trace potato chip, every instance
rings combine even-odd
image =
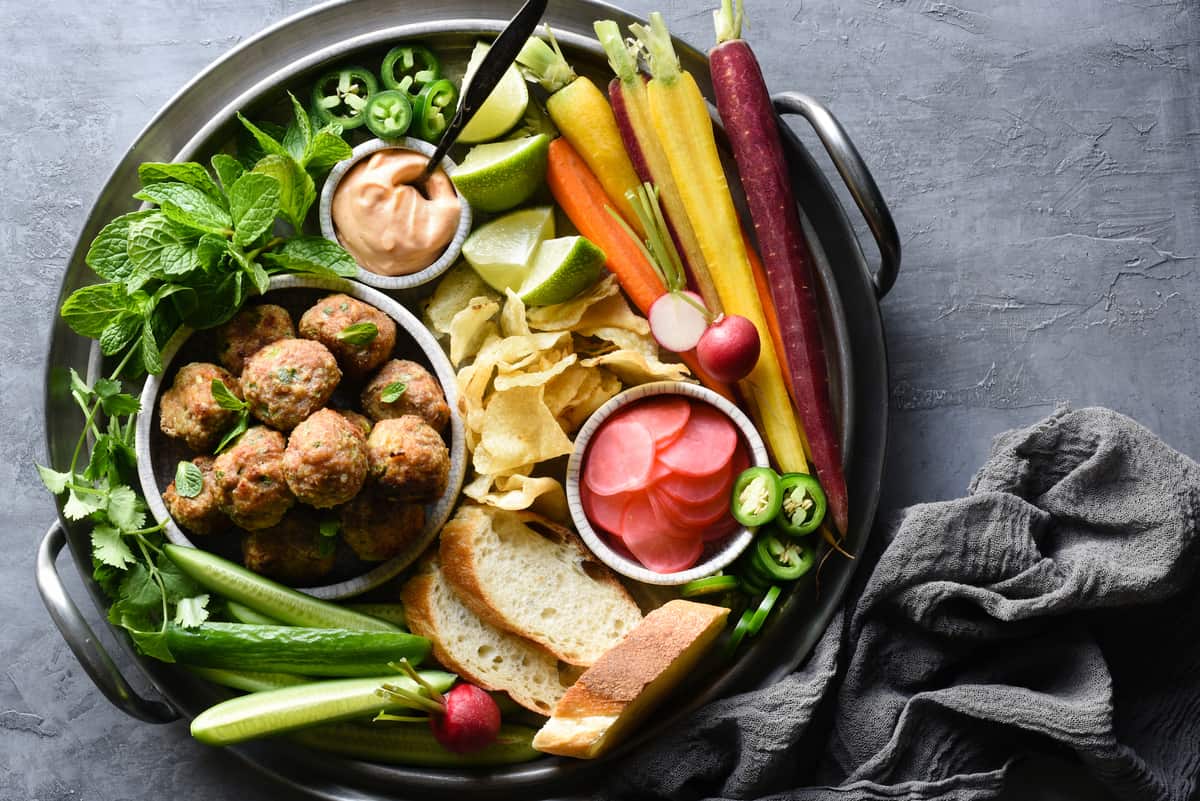
[[[464,487],[464,494],[480,503],[511,511],[517,511],[533,507],[540,513],[561,522],[568,522],[569,516],[565,493],[560,482],[551,477],[531,477],[523,475],[500,476],[493,481],[490,476],[483,476]]]
[[[493,475],[507,474],[515,468],[532,463],[538,463],[570,453],[574,446],[545,405],[543,396],[544,387],[518,387],[494,393],[488,401],[482,424],[481,438],[473,456],[473,462],[477,472]]]
[[[500,392],[516,387],[539,387],[546,384],[572,366],[578,361],[578,355],[571,353],[539,370],[508,373],[498,375],[494,381],[495,389]]]
[[[642,335],[626,329],[615,327],[600,327],[579,332],[580,334],[609,343],[619,350],[632,350],[658,361],[659,348],[656,341],[649,335]],[[597,352],[603,352],[603,348]]]
[[[454,315],[448,326],[451,362],[456,367],[468,356],[478,352],[481,345],[491,337],[497,334],[499,329],[492,319],[501,307],[497,300],[483,296],[471,298],[467,306]]]
[[[606,402],[620,392],[622,388],[621,381],[613,374],[602,368],[593,368],[589,371],[595,376],[595,382],[581,389],[571,401],[558,415],[559,422],[568,433],[576,431],[584,422],[590,416]]]
[[[537,330],[550,331],[570,330],[577,326],[591,307],[610,297],[615,296],[621,291],[614,276],[610,275],[595,284],[586,292],[567,302],[546,306],[536,307],[527,312],[526,318],[530,327]]]
[[[465,261],[460,261],[446,273],[425,305],[425,321],[430,328],[439,334],[450,334],[450,326],[454,316],[470,304],[473,298],[484,297],[498,301],[502,297],[489,287]]]
[[[561,373],[550,380],[546,385],[544,396],[544,402],[553,415],[557,416],[572,403],[583,387],[590,382],[594,382],[593,386],[598,387],[601,380],[599,374],[602,370],[585,368],[581,365],[574,363]]]
[[[622,349],[583,360],[579,363],[586,367],[605,366],[627,385],[634,385],[656,381],[680,381],[689,378],[688,368],[682,364],[664,363],[637,350]]]
[[[500,320],[501,330],[505,337],[528,336],[531,332],[526,316],[526,306],[513,290],[508,288]]]

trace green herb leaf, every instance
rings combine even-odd
[[[149,631],[130,629],[129,632],[140,653],[167,663],[174,663],[175,659],[167,643],[165,630],[157,630]]]
[[[269,290],[270,277],[264,268],[256,261],[251,258],[233,243],[229,243],[228,252],[251,280],[258,294],[263,294]]]
[[[132,223],[158,213],[152,210],[146,210],[129,213],[116,218],[103,228],[91,243],[85,261],[90,268],[107,281],[118,282],[124,281],[134,269],[128,255],[128,240]]]
[[[127,486],[118,486],[111,490],[108,500],[107,513],[110,520],[123,531],[134,531],[142,528],[145,524],[146,518],[144,506],[134,490]]]
[[[197,595],[203,592],[203,588],[196,582],[182,572],[179,567],[162,552],[155,561],[158,577],[163,583],[169,602],[176,602],[180,599]]]
[[[212,270],[218,265],[220,258],[226,253],[227,241],[222,235],[204,234],[195,245],[196,259],[200,267],[206,270]]]
[[[64,320],[76,333],[89,338],[98,338],[114,318],[131,309],[132,302],[124,287],[116,283],[105,283],[83,287],[72,293],[62,305],[60,313]]]
[[[141,164],[138,169],[139,179],[144,187],[159,183],[178,182],[200,190],[220,204],[224,203],[223,194],[203,165],[194,162],[178,163],[165,163],[147,162]]]
[[[335,537],[339,534],[341,525],[337,516],[329,516],[324,518],[320,521],[319,528],[320,535],[325,538],[330,538]]]
[[[304,166],[311,172],[319,174],[328,170],[337,163],[351,157],[353,152],[351,146],[340,136],[340,126],[327,126],[316,133],[313,139],[306,158]]]
[[[136,562],[135,557],[118,529],[110,525],[99,524],[94,527],[91,535],[93,554],[97,560],[104,564],[121,569]]]
[[[128,244],[128,255],[135,269],[126,280],[126,287],[132,291],[158,275],[183,275],[197,266],[196,245],[199,237],[195,231],[172,220],[161,214],[157,214],[132,222]]]
[[[36,465],[40,478],[50,492],[56,495],[61,494],[72,480],[71,474],[62,472],[55,471],[41,465]]]
[[[239,178],[229,190],[230,207],[235,231],[233,238],[234,244],[241,247],[248,246],[266,232],[271,226],[280,210],[280,184],[273,176],[260,173],[248,173]]]
[[[159,183],[146,186],[133,197],[158,204],[166,216],[173,221],[202,232],[220,235],[227,233],[232,223],[229,211],[205,192],[188,185],[179,183]]]
[[[145,564],[138,562],[127,569],[125,576],[120,582],[119,589],[121,600],[128,608],[148,611],[161,609],[163,594],[161,587]]]
[[[137,413],[141,407],[138,399],[129,394],[121,392],[121,384],[117,381],[105,378],[99,378],[92,389],[101,400],[101,407],[105,413],[111,416],[124,416]]]
[[[132,436],[128,436],[119,431],[121,427],[118,421],[110,419],[110,433],[103,434],[97,438],[88,464],[83,473],[84,478],[90,481],[106,481],[111,485],[121,484],[133,479],[136,472],[136,458],[132,443]],[[133,426],[126,426],[131,432]]]
[[[227,193],[235,181],[247,171],[238,160],[232,156],[224,153],[218,153],[212,157],[211,164]]]
[[[203,489],[204,483],[203,473],[197,465],[190,461],[179,461],[174,480],[176,493],[181,497],[192,498],[199,496]]]
[[[197,627],[207,620],[209,616],[207,606],[210,597],[207,593],[196,596],[182,599],[177,602],[174,619],[174,623],[186,628],[193,628]]]
[[[249,404],[236,396],[220,378],[214,378],[211,382],[211,391],[213,398],[221,409],[234,411],[241,411],[249,408]]]
[[[232,317],[240,307],[245,297],[244,284],[244,273],[240,270],[222,274],[206,275],[198,281],[192,280],[191,285],[196,294],[196,304],[194,309],[182,316],[183,323],[195,329],[207,329],[222,324]]]
[[[214,456],[221,453],[248,429],[249,425],[249,411],[243,410],[235,424],[222,438],[214,450]]]
[[[136,338],[139,333],[143,318],[140,314],[127,312],[114,317],[99,336],[99,344],[104,355],[113,355],[120,352]]]
[[[139,344],[142,367],[148,374],[160,374],[163,369],[161,354],[153,329],[152,320],[148,318],[144,322]]]
[[[293,119],[286,129],[282,142],[284,148],[292,158],[302,165],[306,163],[308,153],[311,145],[313,133],[309,115],[293,94],[289,92],[288,96],[293,108]]]
[[[240,113],[236,115],[246,130],[252,135],[254,141],[263,154],[284,157],[289,157],[288,152],[277,139],[264,129],[265,125],[261,127],[252,123]]]
[[[90,493],[78,493],[72,488],[63,509],[63,514],[69,520],[79,520],[87,517],[91,514],[100,510],[103,506],[104,500],[101,495]]]
[[[326,277],[353,277],[357,275],[358,269],[357,261],[338,244],[322,237],[310,236],[302,236],[287,240],[279,250],[263,253],[263,259],[276,267],[289,272],[311,274]]]
[[[378,327],[373,322],[361,322],[349,325],[339,331],[336,337],[339,341],[358,346],[368,345],[379,335]]]
[[[400,398],[407,389],[407,383],[402,381],[396,381],[386,385],[381,393],[380,398],[383,403],[393,403],[400,399]]]
[[[297,232],[301,231],[306,216],[316,197],[314,181],[295,160],[286,155],[268,155],[258,162],[253,172],[271,176],[279,182],[280,190],[280,212]]]

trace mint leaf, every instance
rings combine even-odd
[[[144,187],[159,183],[178,182],[198,189],[219,203],[223,204],[223,194],[202,164],[192,162],[173,163],[144,162],[138,168],[139,179]]]
[[[322,237],[310,236],[302,236],[288,240],[279,250],[263,254],[263,259],[281,269],[291,272],[312,274],[327,277],[353,277],[357,275],[358,265],[354,258],[339,245]]]
[[[311,144],[313,133],[309,116],[304,108],[290,91],[288,95],[293,108],[293,119],[286,129],[282,142],[283,147],[292,158],[302,165],[305,163]]]
[[[119,530],[111,526],[102,524],[94,527],[92,533],[92,548],[94,557],[102,563],[120,569],[137,561],[128,545],[124,540]]]
[[[232,156],[222,153],[212,156],[211,163],[223,187],[228,191],[234,182],[247,171],[238,160]]]
[[[209,614],[207,607],[210,597],[207,593],[196,596],[182,599],[177,602],[175,614],[173,622],[185,628],[196,628],[208,619]]]
[[[157,213],[151,210],[146,210],[125,214],[113,220],[100,231],[90,245],[85,261],[91,269],[107,281],[118,282],[124,281],[133,269],[127,250],[130,227],[132,223]]]
[[[130,312],[120,314],[112,319],[99,336],[99,341],[102,353],[106,355],[113,355],[121,351],[136,338],[143,318],[140,314]]]
[[[221,409],[236,411],[241,411],[249,407],[248,403],[237,397],[220,378],[214,378],[211,382],[211,391],[213,398]]]
[[[349,325],[340,330],[336,336],[337,340],[351,345],[362,346],[370,344],[379,335],[378,327],[373,322],[362,322]]]
[[[227,245],[227,241],[222,235],[206,234],[195,244],[195,258],[200,267],[206,270],[211,270],[217,266],[220,258],[225,252]]]
[[[407,389],[407,383],[400,381],[396,381],[386,385],[381,393],[380,398],[383,403],[393,403],[400,399],[400,398]]]
[[[142,367],[148,374],[159,374],[163,369],[161,354],[154,333],[151,319],[146,319],[143,325],[142,332],[139,342]]]
[[[263,294],[269,290],[270,277],[262,266],[251,258],[231,242],[228,251],[244,272],[252,281],[258,294]]]
[[[72,293],[62,305],[60,313],[64,320],[76,333],[89,338],[98,338],[114,317],[131,309],[131,299],[122,286],[116,283],[105,283],[83,287]]]
[[[224,435],[214,450],[214,455],[218,455],[222,452],[248,429],[249,425],[249,411],[243,410],[234,426]]]
[[[340,161],[350,158],[352,154],[352,147],[343,140],[339,133],[335,132],[328,126],[316,133],[309,148],[305,162],[305,167],[310,171],[316,173],[323,173]]]
[[[55,471],[41,465],[36,465],[40,478],[49,491],[53,494],[58,495],[65,491],[67,485],[71,482],[72,478],[71,474],[62,472]]]
[[[233,238],[234,244],[243,247],[252,243],[268,230],[279,213],[281,194],[279,181],[270,175],[259,173],[249,173],[240,177],[229,189],[230,209],[235,232]]]
[[[177,466],[174,480],[176,493],[181,497],[188,498],[195,498],[202,492],[204,483],[203,473],[197,465],[189,461],[180,461]]]
[[[224,271],[220,274],[205,274],[198,280],[193,279],[190,284],[196,295],[195,307],[182,316],[182,321],[190,327],[197,329],[206,329],[222,324],[232,317],[240,307],[245,297],[243,271]]]
[[[253,172],[271,176],[279,182],[280,192],[280,212],[296,231],[300,232],[309,209],[316,198],[315,186],[313,180],[295,160],[286,155],[268,155],[258,162]]]
[[[232,223],[230,215],[224,206],[205,192],[187,184],[177,183],[157,183],[145,187],[133,197],[158,204],[168,218],[178,223],[202,232],[220,235],[227,233]]]
[[[132,290],[161,274],[182,274],[199,264],[195,253],[198,237],[196,232],[160,214],[156,214],[133,222],[131,226],[128,244],[128,255],[135,269],[126,280],[126,285]],[[173,272],[167,273],[167,267]]]
[[[146,517],[143,504],[131,487],[125,486],[117,486],[109,494],[107,512],[109,519],[123,531],[136,531],[145,525]]]
[[[273,155],[283,157],[289,157],[288,152],[278,140],[264,129],[265,123],[260,127],[251,122],[239,112],[237,116],[246,130],[250,133],[261,152],[268,156]]]

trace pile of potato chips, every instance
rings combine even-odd
[[[475,474],[463,492],[476,501],[509,510],[532,508],[562,521],[568,518],[563,487],[544,463],[569,454],[573,449],[572,435],[593,412],[627,386],[661,380],[683,380],[690,374],[684,365],[662,361],[646,320],[631,310],[614,277],[606,277],[582,295],[565,303],[528,309],[511,290],[505,298],[487,286],[467,264],[459,264],[443,278],[426,306],[426,324],[437,334],[447,336],[450,358],[458,372],[459,410],[465,424],[467,444]]]

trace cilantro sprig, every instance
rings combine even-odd
[[[237,157],[218,152],[206,166],[199,163],[143,163],[138,172],[142,189],[133,196],[151,207],[119,216],[102,229],[89,248],[85,261],[104,282],[81,288],[67,298],[59,312],[75,332],[98,341],[102,353],[117,360],[112,373],[89,384],[71,369],[69,391],[84,417],[83,429],[65,472],[37,465],[41,480],[52,493],[63,498],[64,517],[92,523],[93,575],[111,599],[109,621],[127,630],[143,654],[174,662],[165,638],[168,625],[197,626],[208,617],[209,596],[168,559],[162,549],[164,522],[149,522],[146,503],[136,490],[134,423],[139,399],[124,391],[123,382],[163,371],[161,348],[182,326],[205,330],[230,320],[250,295],[264,293],[274,272],[350,277],[358,271],[354,259],[333,241],[303,233],[304,223],[316,198],[315,177],[352,154],[336,123],[315,129],[303,107],[290,95],[294,117],[288,127],[252,123],[240,115],[248,140],[239,144]],[[222,384],[218,404],[239,411],[238,422],[223,438],[222,448],[248,427],[248,407]],[[188,461],[177,466],[177,490],[184,497],[196,497],[204,485],[200,469]],[[87,440],[94,442],[85,460]]]

